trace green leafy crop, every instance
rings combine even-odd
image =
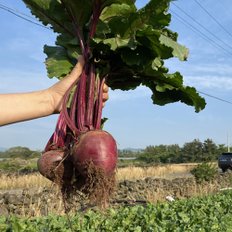
[[[0,231],[9,231],[36,232],[41,231],[58,232],[69,232],[73,231],[78,232],[93,232],[97,231],[118,232],[126,231],[131,232],[180,232],[184,231],[189,232],[194,232],[198,231],[207,232],[219,232],[223,231],[227,232],[231,232],[232,224],[232,210],[231,206],[232,202],[232,192],[229,191],[200,198],[193,198],[186,200],[179,200],[169,203],[166,202],[155,205],[150,204],[145,206],[122,207],[118,209],[110,209],[103,213],[99,211],[95,212],[90,210],[82,214],[80,213],[71,216],[68,221],[67,216],[60,216],[50,215],[46,217],[24,218],[18,218],[14,216],[4,217],[0,217]]]
[[[130,90],[142,85],[146,86],[152,90],[152,99],[154,104],[163,105],[174,102],[180,101],[188,105],[195,107],[196,113],[204,108],[206,103],[202,97],[200,97],[195,88],[183,85],[183,78],[179,72],[169,73],[167,68],[164,65],[164,60],[175,57],[182,61],[186,60],[188,55],[188,49],[177,43],[177,34],[168,29],[171,20],[171,16],[168,11],[171,0],[151,0],[147,5],[140,9],[137,9],[133,0],[23,0],[33,13],[44,25],[49,26],[57,33],[56,46],[45,46],[43,51],[47,54],[46,65],[49,78],[56,77],[61,78],[68,74],[77,61],[77,57],[82,54],[90,61],[95,63],[98,73],[102,76],[106,77],[107,84],[113,89]]]

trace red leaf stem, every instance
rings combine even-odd
[[[78,87],[81,84],[78,82],[79,83],[75,82],[74,82],[72,86],[68,89],[64,96],[62,106],[62,111],[64,115],[65,122],[70,129],[75,136],[76,134],[76,136],[80,134],[80,131],[77,129],[75,124],[71,119],[69,115],[69,113],[67,107],[67,103],[72,89],[77,83],[77,87],[75,91],[77,91]]]
[[[89,130],[92,130],[93,128],[93,118],[94,102],[94,98],[95,80],[95,68],[93,64],[91,64],[90,69],[89,76],[87,84],[88,90],[87,101],[87,105],[85,119],[85,126],[88,127]]]
[[[65,147],[66,133],[66,128],[67,130],[66,124],[64,120],[64,116],[63,116],[62,112],[61,112],[58,119],[54,133],[53,133],[48,142],[45,148],[45,151],[49,151],[50,150],[59,148],[63,148]]]
[[[91,23],[91,27],[89,35],[90,40],[92,37],[93,39],[94,33],[95,35],[97,25],[101,12],[101,3],[100,5],[99,1],[95,1],[95,3],[93,11],[92,19]]]
[[[103,79],[102,78],[101,83],[99,87],[98,95],[97,104],[98,102],[96,109],[96,121],[95,128],[97,129],[101,129],[101,119],[102,115],[103,101],[103,89],[105,81],[105,79]]]
[[[77,121],[76,120],[77,111],[77,107],[76,107],[77,105],[78,91],[75,91],[73,97],[70,109],[70,117],[73,122]]]
[[[78,97],[77,106],[78,110],[77,115],[77,121],[78,129],[81,131],[86,131],[86,129],[84,125],[84,121],[86,108],[86,85],[87,75],[85,71],[81,73],[81,75],[78,88]]]

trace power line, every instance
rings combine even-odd
[[[197,91],[200,93],[207,96],[218,100],[232,105],[232,102],[227,100],[225,100],[221,98],[208,94],[201,91]]]
[[[206,35],[203,33],[197,28],[189,23],[180,16],[171,10],[170,10],[172,14],[176,16],[179,21],[188,26],[190,26],[190,27],[194,32],[199,34],[201,37],[207,41],[208,41],[214,44],[218,47],[222,49],[228,53],[228,51],[226,50]],[[200,93],[204,95],[215,99],[221,101],[225,103],[230,104],[232,105],[232,102],[223,99],[213,95],[200,91],[196,90]],[[232,54],[230,53],[229,53],[230,55]]]
[[[36,22],[31,20],[32,19],[28,19],[29,18],[32,18],[32,17],[25,14],[21,13],[20,12],[15,10],[3,5],[4,4],[0,4],[0,9],[1,9],[10,13],[28,22],[41,27],[45,28],[49,30],[53,30],[51,28],[47,27]],[[23,16],[21,15],[25,15],[25,17]],[[26,17],[29,17],[27,18]]]
[[[202,4],[199,4],[201,3],[197,0],[194,0],[205,13],[212,19],[213,19],[213,21],[217,23],[232,39],[232,35],[218,20],[211,14],[210,13],[208,10],[206,10],[205,6],[204,8]]]
[[[50,28],[35,22],[27,18],[35,19],[34,18],[19,11],[8,7],[2,4],[0,4],[0,9],[4,10],[22,19],[27,21],[28,22],[41,27],[45,28],[49,30],[53,30]],[[203,38],[215,44],[219,47],[226,51],[228,50],[226,50],[214,41],[199,30],[195,27],[186,21],[180,16],[174,12],[171,12],[183,21],[180,21],[186,25],[190,26],[193,30],[194,30],[198,32],[202,37]],[[228,101],[212,95],[205,93],[201,91],[197,91],[200,93],[207,96],[218,100],[229,104],[232,104],[232,102]],[[192,18],[191,16],[188,17]],[[228,53],[231,54],[232,56],[232,53]],[[198,21],[197,24],[199,24]],[[187,14],[186,12],[185,14]]]
[[[222,43],[226,46],[232,49],[232,45],[231,47],[230,45],[226,43],[213,33],[207,28],[200,23],[196,20],[190,15],[180,7],[176,4],[173,2],[173,5],[177,8],[188,17],[191,19],[198,25],[206,31],[212,36]]]
[[[197,33],[205,40],[211,43],[212,44],[216,45],[218,49],[219,47],[220,51],[221,49],[225,52],[230,55],[232,55],[232,52],[229,51],[216,42],[206,35],[201,31],[197,28],[191,24],[182,17],[173,11],[171,9],[170,11],[180,22],[184,24],[196,33]]]
[[[1,6],[11,11],[13,11],[19,14],[26,16],[28,18],[32,18],[30,19],[34,20],[36,19],[32,16],[31,16],[19,11],[18,9],[14,9],[7,6],[1,3],[0,2],[0,6]]]

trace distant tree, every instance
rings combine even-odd
[[[180,158],[181,153],[181,149],[179,145],[178,144],[174,144],[172,145],[168,145],[167,147],[168,153],[167,162],[170,163],[178,163]]]
[[[160,157],[161,157],[163,153],[163,149],[161,147],[153,146],[149,145],[151,146],[147,146],[142,153],[138,156],[137,160],[142,161],[148,163],[159,163],[161,162]],[[162,145],[161,145],[159,146],[164,146]]]
[[[195,139],[191,142],[187,142],[181,147],[177,144],[167,145],[163,145],[163,144],[155,146],[151,145],[147,146],[145,149],[138,154],[138,160],[140,160],[149,163],[173,163],[194,162],[215,161],[222,152],[228,151],[224,144],[221,144],[217,146],[213,140],[208,138],[203,143],[199,139]]]
[[[219,155],[224,152],[227,152],[228,150],[227,146],[224,144],[219,144],[218,147],[218,153],[216,158],[218,158]],[[232,151],[232,148],[229,149]]]
[[[147,163],[160,163],[161,161],[160,162],[160,157],[156,155],[149,153],[143,152],[145,153],[140,154],[137,158],[136,160],[141,161]]]
[[[121,157],[135,157],[139,156],[140,153],[143,152],[142,150],[138,149],[121,149],[123,150],[118,150],[118,156]]]
[[[203,143],[203,157],[202,161],[211,161],[215,160],[218,154],[218,148],[216,144],[211,140],[213,139],[206,139]]]
[[[2,152],[1,157],[8,158],[21,158],[26,159],[35,158],[40,156],[41,152],[37,151],[33,151],[26,147],[16,146],[18,147],[14,147],[10,148],[4,152]]]
[[[147,146],[144,150],[145,153],[149,153],[152,154],[156,153],[156,147],[154,146],[148,145],[150,146]]]
[[[199,141],[201,140],[195,139],[191,142],[185,143],[182,148],[181,153],[181,162],[200,162],[203,158],[203,146],[202,142]]]
[[[143,161],[147,160],[147,162],[153,162],[160,163],[158,162],[165,163],[173,163],[178,161],[178,158],[180,154],[180,149],[179,145],[175,144],[173,145],[163,145],[153,146],[149,146],[145,148],[143,153],[139,156]]]
[[[5,154],[9,157],[13,158],[14,157],[20,157],[20,156],[25,158],[29,156],[30,156],[31,152],[32,151],[28,148],[26,147],[22,147],[18,146],[17,147],[13,147],[5,151]]]

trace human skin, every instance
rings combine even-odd
[[[64,95],[67,90],[75,81],[79,79],[84,65],[84,61],[83,57],[79,57],[78,61],[76,65],[70,73],[63,79],[47,89],[41,90],[25,93],[20,93],[0,94],[0,126],[23,121],[30,120],[51,115],[60,112],[61,108],[62,99]],[[108,98],[108,86],[105,85],[103,91],[103,106]]]

